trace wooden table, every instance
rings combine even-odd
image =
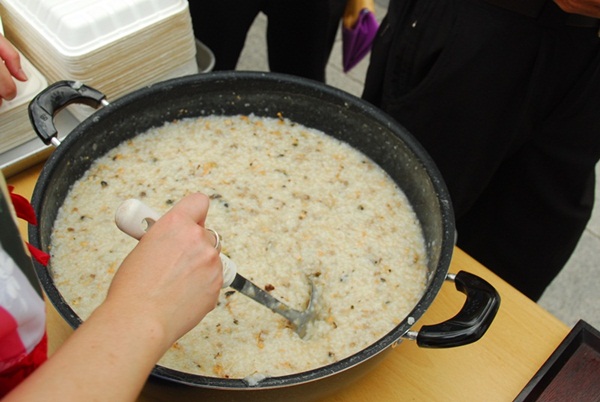
[[[502,299],[501,306],[494,322],[482,339],[474,344],[450,349],[425,349],[417,347],[415,342],[405,341],[392,351],[384,361],[365,377],[333,396],[327,398],[325,402],[405,401],[512,401],[567,335],[570,328],[456,247],[449,272],[454,273],[463,270],[478,275],[492,284],[498,291]],[[438,296],[422,318],[413,328],[417,329],[424,324],[434,324],[448,319],[458,311],[464,301],[464,295],[456,291],[451,283],[447,283],[442,288]],[[48,332],[50,352],[54,351],[69,335],[72,331],[52,306],[48,303]],[[9,184],[15,186],[15,192],[30,199],[41,166],[37,165],[7,180]],[[27,228],[23,223],[20,228],[24,234]]]

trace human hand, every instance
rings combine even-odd
[[[156,363],[173,343],[197,324],[215,306],[222,283],[222,268],[219,251],[214,248],[215,240],[213,234],[203,228],[209,205],[208,197],[201,194],[193,194],[184,198],[153,224],[122,263],[111,284],[105,301],[87,318],[58,350],[25,381],[6,397],[7,401],[36,401],[59,400],[74,401],[99,400],[116,401],[135,400]]]
[[[343,26],[347,29],[353,29],[359,19],[361,13],[363,9],[368,9],[371,13],[375,14],[375,6],[373,0],[358,0],[356,1],[348,1],[346,5],[345,10],[342,17],[342,22]]]
[[[165,332],[168,346],[191,329],[210,311],[215,307],[222,284],[222,268],[219,251],[214,248],[215,237],[203,227],[209,204],[209,198],[201,194],[193,194],[184,198],[156,222],[151,227],[121,265],[110,286],[105,304],[113,305],[122,314],[129,314],[133,320],[142,317],[146,320],[154,319]]]
[[[554,0],[557,5],[564,11],[567,13],[576,14],[582,15],[595,18],[600,18],[600,0]]]
[[[0,75],[0,106],[3,99],[10,100],[14,99],[17,93],[16,85],[12,77],[13,77],[21,81],[26,81],[27,77],[21,66],[20,55],[9,41],[4,36],[0,34],[0,62]]]

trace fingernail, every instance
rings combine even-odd
[[[23,81],[27,81],[28,79],[28,77],[24,70],[22,68],[20,69],[19,69],[18,73],[22,80]]]

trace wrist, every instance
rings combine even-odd
[[[88,320],[89,324],[91,324],[95,327],[94,331],[100,331],[113,339],[116,345],[131,350],[131,348],[138,348],[151,359],[158,360],[172,344],[168,329],[150,312],[145,313],[143,308],[139,309],[128,308],[107,299],[92,314]]]

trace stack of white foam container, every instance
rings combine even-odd
[[[197,73],[196,47],[187,0],[0,0],[0,12],[4,25],[5,35],[41,73],[49,83],[65,79],[80,81],[103,92],[109,101],[149,84],[179,76]],[[87,107],[70,108],[71,113],[79,120],[83,120],[92,111]]]

